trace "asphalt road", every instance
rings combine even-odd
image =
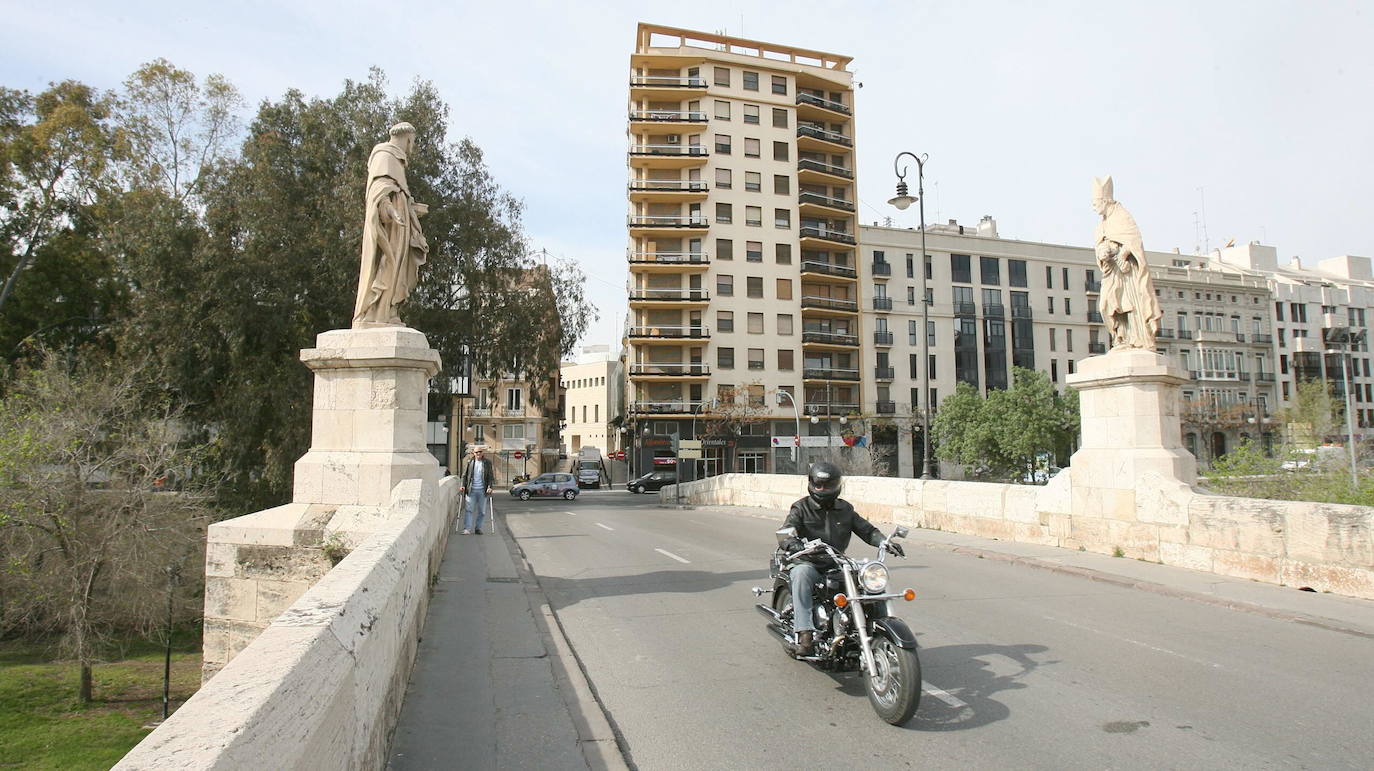
[[[586,492],[577,500],[496,500],[502,525],[515,535],[613,723],[623,736],[632,764],[640,769],[874,767],[1185,768],[1369,768],[1374,766],[1374,640],[994,560],[909,544],[907,559],[889,559],[893,587],[916,587],[918,599],[896,608],[918,635],[925,690],[917,716],[904,728],[891,727],[872,714],[859,673],[829,674],[787,658],[755,609],[750,587],[765,584],[774,531],[786,512],[768,520],[719,511],[658,509],[655,497],[608,490]],[[856,541],[850,553],[871,554],[871,547]]]

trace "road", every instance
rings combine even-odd
[[[655,497],[587,490],[577,501],[497,499],[503,523],[517,539],[605,709],[639,769],[848,767],[855,764],[879,767],[1186,768],[1368,768],[1374,765],[1373,639],[1042,570],[908,543],[908,558],[890,560],[893,587],[916,587],[918,599],[896,609],[917,632],[926,691],[917,715],[905,728],[890,727],[873,715],[857,672],[834,676],[788,658],[764,627],[749,587],[766,584],[766,565],[783,512],[770,520],[723,511],[660,509]],[[856,541],[851,553],[871,554],[870,547]]]

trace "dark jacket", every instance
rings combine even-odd
[[[883,533],[856,512],[850,503],[838,498],[831,510],[824,510],[808,496],[794,503],[782,528],[795,527],[799,538],[805,540],[818,538],[841,552],[845,552],[853,533],[871,545],[877,546],[885,539]]]
[[[467,463],[462,478],[462,486],[464,490],[470,491],[473,488],[471,482],[474,472],[473,464],[477,462],[484,464],[484,468],[485,492],[489,492],[495,483],[492,464],[489,459],[485,458],[478,461],[474,458]]]

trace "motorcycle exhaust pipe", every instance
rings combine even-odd
[[[777,611],[763,604],[758,604],[754,607],[764,616],[772,621],[777,622],[781,620],[781,618]]]

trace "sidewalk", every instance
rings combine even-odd
[[[484,535],[451,534],[432,597],[415,664],[389,752],[388,770],[401,771],[408,769],[625,768],[612,735],[552,617],[536,583],[515,554],[503,521],[486,523]]]
[[[1181,598],[1374,639],[1374,601],[1329,594],[1300,591],[1298,587],[1280,586],[1156,563],[1048,546],[999,540],[936,530],[912,528],[906,542],[987,559],[1001,560]],[[708,505],[695,508],[777,520],[776,512],[748,507]],[[885,532],[891,532],[891,523],[875,523]]]

